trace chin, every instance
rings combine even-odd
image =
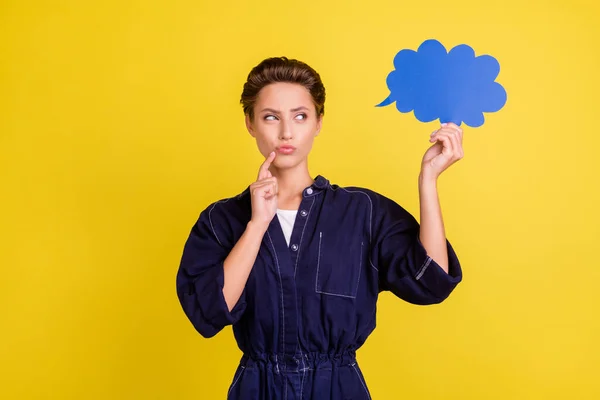
[[[274,166],[279,169],[289,169],[294,168],[301,164],[301,159],[300,161],[297,157],[289,156],[284,156],[278,155],[275,159],[273,163]]]

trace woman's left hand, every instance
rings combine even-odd
[[[464,154],[462,144],[463,133],[462,129],[453,123],[441,124],[441,128],[433,132],[430,138],[430,142],[436,143],[428,149],[423,157],[421,169],[421,176],[426,178],[437,179],[442,172],[457,161],[463,158]]]

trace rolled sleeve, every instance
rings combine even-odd
[[[435,260],[430,257],[419,239],[420,227],[415,218],[407,211],[390,199],[381,197],[376,204],[374,229],[375,235],[373,250],[373,260],[379,272],[381,291],[388,290],[403,300],[415,304],[423,305],[440,303],[448,297],[462,279],[462,269],[457,255],[450,242],[446,240],[449,264],[449,269],[447,274]]]
[[[224,271],[223,264],[231,249],[224,247],[219,240],[217,228],[211,220],[208,209],[201,213],[198,221],[192,229],[184,247],[182,256],[176,279],[177,293],[180,303],[186,315],[198,332],[203,336],[207,338],[214,336],[226,326],[236,323],[241,317],[246,307],[245,290],[232,310],[229,310],[223,294],[224,278]]]
[[[446,244],[448,255],[449,268],[447,273],[435,260],[428,256],[426,251],[417,234],[417,245],[418,260],[416,266],[422,259],[421,267],[416,271],[415,280],[420,282],[431,294],[432,298],[441,301],[447,298],[462,279],[462,271],[460,263],[456,254],[450,242],[446,239]]]

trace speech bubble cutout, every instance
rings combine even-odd
[[[500,72],[500,66],[497,60],[488,54],[475,57],[475,52],[470,46],[463,44],[456,46],[448,52],[439,41],[432,39],[423,42],[416,51],[409,49],[404,49],[398,52],[394,59],[395,70],[388,74],[386,82],[391,94],[376,107],[386,106],[395,102],[399,112],[406,113],[413,111],[416,118],[422,122],[430,122],[439,118],[441,123],[452,122],[460,126],[462,122],[471,127],[478,127],[484,124],[484,112],[497,112],[505,105],[507,98],[506,90],[495,80]]]

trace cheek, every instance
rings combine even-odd
[[[312,124],[311,125],[303,126],[299,132],[301,139],[302,143],[309,144],[313,142],[314,141],[317,129],[316,125]]]
[[[273,150],[273,146],[271,137],[273,136],[272,131],[272,127],[266,126],[257,126],[255,130],[255,138],[259,149],[263,155],[267,156]]]

